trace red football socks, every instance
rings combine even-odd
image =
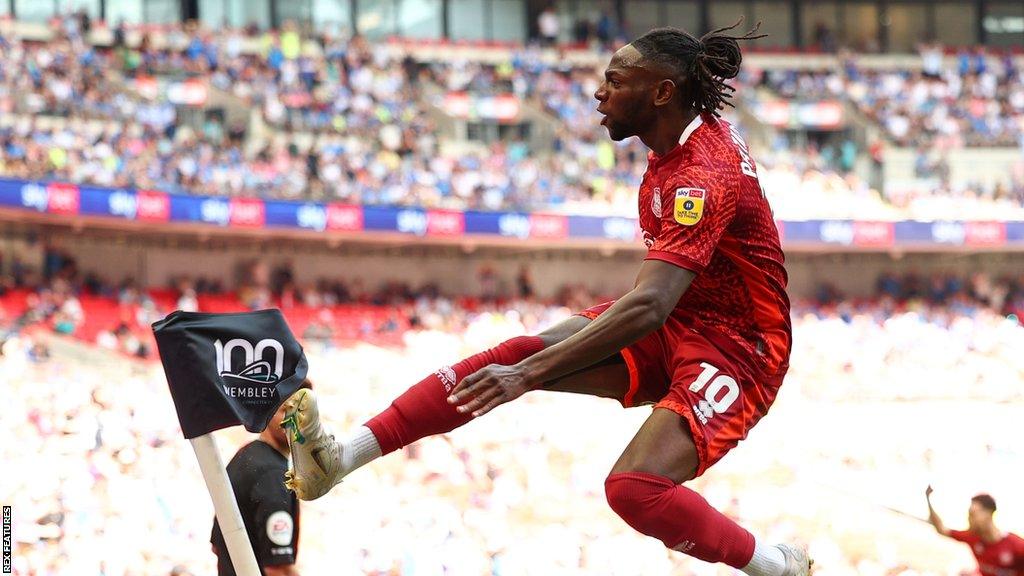
[[[608,502],[612,509],[632,527],[643,534],[659,539],[668,547],[705,561],[715,563],[721,562],[736,568],[743,568],[750,562],[754,552],[755,540],[751,534],[711,506],[699,494],[664,477],[645,473],[618,473],[608,477],[605,484]]]
[[[452,366],[445,366],[413,386],[393,401],[390,407],[370,420],[366,424],[378,441],[382,454],[387,454],[427,436],[449,432],[473,419],[471,413],[459,413],[454,405],[447,403],[447,397],[461,379],[490,364],[512,365],[542,350],[544,346],[542,339],[535,336],[522,336],[508,340],[493,348],[465,359]]]

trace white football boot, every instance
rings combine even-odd
[[[807,552],[801,548],[784,544],[779,544],[775,546],[782,552],[786,562],[786,568],[782,576],[809,576],[812,572],[813,560],[809,558]]]
[[[296,493],[300,500],[313,500],[322,496],[341,481],[341,448],[332,435],[325,431],[320,422],[318,407],[314,393],[308,389],[300,389],[285,402],[285,417],[281,425],[286,431],[292,458],[292,468],[285,474],[285,486]]]

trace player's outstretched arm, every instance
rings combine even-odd
[[[499,405],[509,401],[542,384],[591,366],[617,353],[662,326],[695,276],[695,272],[658,260],[646,260],[642,265],[634,288],[587,326],[569,338],[544,350],[513,366],[490,365],[463,379],[453,391],[448,401],[459,406],[459,411],[481,416]]]
[[[926,489],[925,494],[929,512],[929,516],[928,521],[936,530],[940,535],[949,536],[950,532],[946,527],[937,513],[934,509],[930,500],[933,489],[930,484]]]

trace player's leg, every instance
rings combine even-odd
[[[659,539],[668,547],[708,562],[724,563],[753,576],[797,576],[809,574],[807,562],[801,550],[784,546],[769,546],[757,542],[753,535],[713,507],[701,495],[680,484],[695,477],[701,468],[701,455],[691,435],[688,421],[670,409],[656,408],[622,454],[606,480],[606,493],[609,504],[630,526],[642,533]]]
[[[453,365],[442,367],[408,389],[394,400],[388,408],[372,418],[339,443],[321,427],[314,395],[308,391],[297,393],[287,401],[288,422],[293,432],[289,435],[294,469],[289,472],[286,484],[303,500],[319,498],[349,473],[379,457],[399,449],[427,436],[449,432],[473,419],[472,414],[459,412],[447,400],[448,395],[461,379],[490,364],[511,365],[571,336],[588,324],[590,318],[574,316],[537,336],[524,336],[513,338],[495,347],[467,358]]]
[[[625,521],[640,532],[659,539],[668,547],[709,562],[722,562],[755,576],[789,576],[808,574],[808,560],[801,550],[784,545],[772,546],[760,543],[747,531],[709,505],[703,497],[681,484],[700,475],[739,442],[766,411],[774,399],[777,383],[762,384],[746,370],[731,362],[697,333],[683,330],[677,338],[668,337],[670,348],[682,356],[671,359],[675,364],[671,387],[619,458],[606,481],[606,494],[610,505]]]

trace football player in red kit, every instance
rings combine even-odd
[[[613,467],[605,483],[608,503],[630,526],[680,552],[708,561],[727,564],[753,576],[808,575],[811,563],[803,549],[786,544],[764,543],[708,504],[705,499],[682,484],[698,476],[742,440],[773,403],[788,367],[791,344],[790,316],[783,254],[769,204],[762,193],[755,164],[738,132],[718,115],[733,91],[726,81],[737,76],[742,58],[738,41],[756,38],[755,31],[734,37],[726,27],[698,38],[678,29],[660,28],[646,34],[614,53],[594,98],[610,137],[616,142],[636,135],[650,150],[648,169],[639,188],[639,218],[648,252],[632,290],[615,301],[590,308],[537,336],[516,338],[432,374],[395,399],[391,406],[339,443],[323,429],[313,395],[303,390],[287,401],[296,423],[291,435],[294,466],[287,483],[303,499],[318,498],[358,466],[426,436],[447,432],[529,391],[539,389],[592,394],[619,400],[625,407],[653,403],[653,411]]]
[[[994,514],[997,508],[994,498],[987,494],[980,494],[973,497],[968,512],[968,531],[949,530],[931,505],[930,497],[933,491],[932,487],[928,486],[925,493],[929,511],[929,521],[938,533],[969,545],[978,563],[978,574],[985,576],[1024,576],[1024,539],[1010,532],[1003,532],[994,524]]]

